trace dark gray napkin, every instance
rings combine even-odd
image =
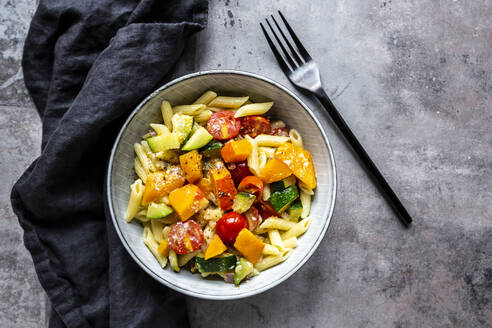
[[[138,268],[121,245],[110,221],[105,218],[103,198],[103,180],[111,146],[125,117],[142,99],[162,83],[182,53],[186,38],[205,27],[207,16],[207,0],[122,0],[118,1],[102,0],[93,1],[77,0],[41,0],[34,16],[24,48],[23,67],[25,82],[43,122],[42,154],[27,170],[13,188],[11,197],[14,210],[24,231],[25,245],[31,253],[39,279],[50,299],[52,306],[51,327],[185,327],[189,325],[184,297],[160,285]]]

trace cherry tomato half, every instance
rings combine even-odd
[[[249,116],[241,118],[241,127],[240,134],[244,136],[244,135],[248,135],[254,138],[260,134],[270,134],[272,129],[271,125],[269,120],[262,116]]]
[[[249,229],[251,231],[253,231],[261,224],[262,220],[258,210],[257,210],[255,206],[253,206],[244,213],[248,221]]]
[[[264,185],[263,181],[258,178],[254,176],[246,176],[241,182],[238,187],[238,191],[242,191],[250,193],[255,195],[258,202],[261,198],[264,187]]]
[[[273,135],[280,136],[284,136],[288,137],[289,135],[290,130],[286,128],[274,128],[271,130],[271,134]]]
[[[198,223],[193,220],[188,220],[185,222],[179,222],[173,225],[170,230],[168,238],[169,244],[172,250],[178,254],[183,255],[199,249],[202,245],[204,238],[203,231],[201,227]]]
[[[212,114],[207,123],[207,130],[215,139],[220,140],[226,140],[234,137],[238,135],[241,126],[241,122],[239,118],[234,118],[234,111],[220,111]]]
[[[229,244],[234,244],[236,238],[240,231],[244,228],[248,228],[248,221],[244,215],[234,212],[229,212],[222,216],[222,218],[217,221],[216,228],[217,233],[224,243]]]
[[[247,165],[246,161],[242,162],[236,163],[228,163],[227,166],[231,174],[233,180],[236,186],[238,186],[243,179],[247,176],[251,175],[251,173],[248,166]]]
[[[260,215],[263,220],[265,220],[272,216],[279,216],[279,214],[274,210],[272,206],[265,202],[260,200],[256,205],[258,209]]]

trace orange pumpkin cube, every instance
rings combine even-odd
[[[203,177],[202,170],[202,155],[198,153],[198,151],[194,150],[179,156],[180,165],[184,172],[186,180],[190,183],[194,183],[198,181]]]
[[[275,157],[287,165],[292,171],[296,177],[300,180],[309,188],[314,189],[316,186],[316,178],[314,166],[312,158],[310,152],[306,150],[287,142],[278,147],[275,153]]]
[[[262,254],[263,250],[265,246],[265,243],[255,236],[252,232],[245,228],[243,228],[239,233],[234,244],[234,247],[249,261],[254,264],[259,260]]]
[[[178,166],[171,166],[165,171],[160,171],[148,174],[142,201],[142,205],[147,205],[151,202],[159,199],[163,197],[168,195],[171,191],[182,186],[186,182],[184,176],[182,169]]]
[[[212,238],[206,250],[204,259],[207,260],[218,255],[222,254],[227,248],[227,247],[216,233]]]
[[[185,221],[200,210],[206,208],[209,203],[202,191],[197,186],[192,184],[188,184],[173,191],[169,194],[169,202],[175,211],[182,221]]]
[[[234,182],[230,173],[224,165],[214,165],[210,171],[210,175],[214,189],[214,193],[218,203],[219,207],[224,210],[228,210],[232,209],[233,202],[235,197],[236,197],[237,191],[235,187]]]
[[[260,172],[260,177],[264,182],[269,183],[279,181],[291,175],[292,171],[285,163],[275,158],[268,161],[265,165]]]
[[[252,151],[252,147],[250,142],[245,139],[241,139],[243,140],[231,141],[225,144],[221,150],[221,155],[223,159],[226,163],[235,162],[240,162],[246,160],[249,155],[250,155]]]
[[[167,239],[163,239],[159,245],[157,251],[159,254],[165,257],[167,257],[169,254],[169,249],[170,249],[168,240]]]

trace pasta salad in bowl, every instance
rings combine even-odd
[[[190,295],[207,298],[225,299],[248,296],[263,291],[254,286],[264,275],[271,280],[272,276],[269,272],[283,266],[300,249],[297,262],[303,263],[312,253],[326,230],[334,205],[335,185],[334,162],[327,139],[323,139],[326,152],[326,162],[317,165],[316,158],[320,151],[315,148],[313,156],[297,126],[305,130],[306,122],[291,116],[283,118],[284,99],[260,94],[220,87],[213,83],[206,90],[202,80],[201,93],[194,97],[178,97],[165,86],[149,97],[132,115],[146,109],[147,115],[145,120],[130,117],[123,129],[112,153],[108,175],[108,202],[113,221],[124,244],[140,265],[142,260],[128,244],[139,242],[138,253],[146,253],[144,269],[167,285]],[[119,193],[126,188],[126,205],[110,191],[116,187],[115,170],[129,184],[118,184]],[[132,122],[139,125],[127,139],[125,148],[132,151],[124,154],[120,151],[122,136]],[[324,209],[329,217],[319,217],[316,205],[320,194],[329,196]],[[124,157],[127,162],[125,166],[128,172],[124,172],[115,164],[119,157]],[[191,284],[190,278],[198,288],[182,287],[184,280]],[[131,227],[132,234],[125,237],[125,225]],[[114,203],[118,203],[119,215],[115,215]],[[269,285],[287,277],[284,273]],[[309,245],[303,247],[305,234]],[[140,231],[140,241],[134,235]],[[314,132],[306,130],[309,138]],[[323,170],[327,164],[332,171]],[[311,233],[312,225],[318,230]],[[219,282],[223,286],[213,289]],[[209,72],[216,80],[215,72]],[[185,275],[185,280],[176,277]]]

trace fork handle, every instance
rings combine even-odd
[[[327,111],[331,118],[360,159],[366,170],[377,185],[389,204],[398,216],[398,217],[405,226],[409,226],[413,220],[397,196],[381,173],[358,140],[333,104],[324,90],[321,87],[315,94],[318,99]]]

